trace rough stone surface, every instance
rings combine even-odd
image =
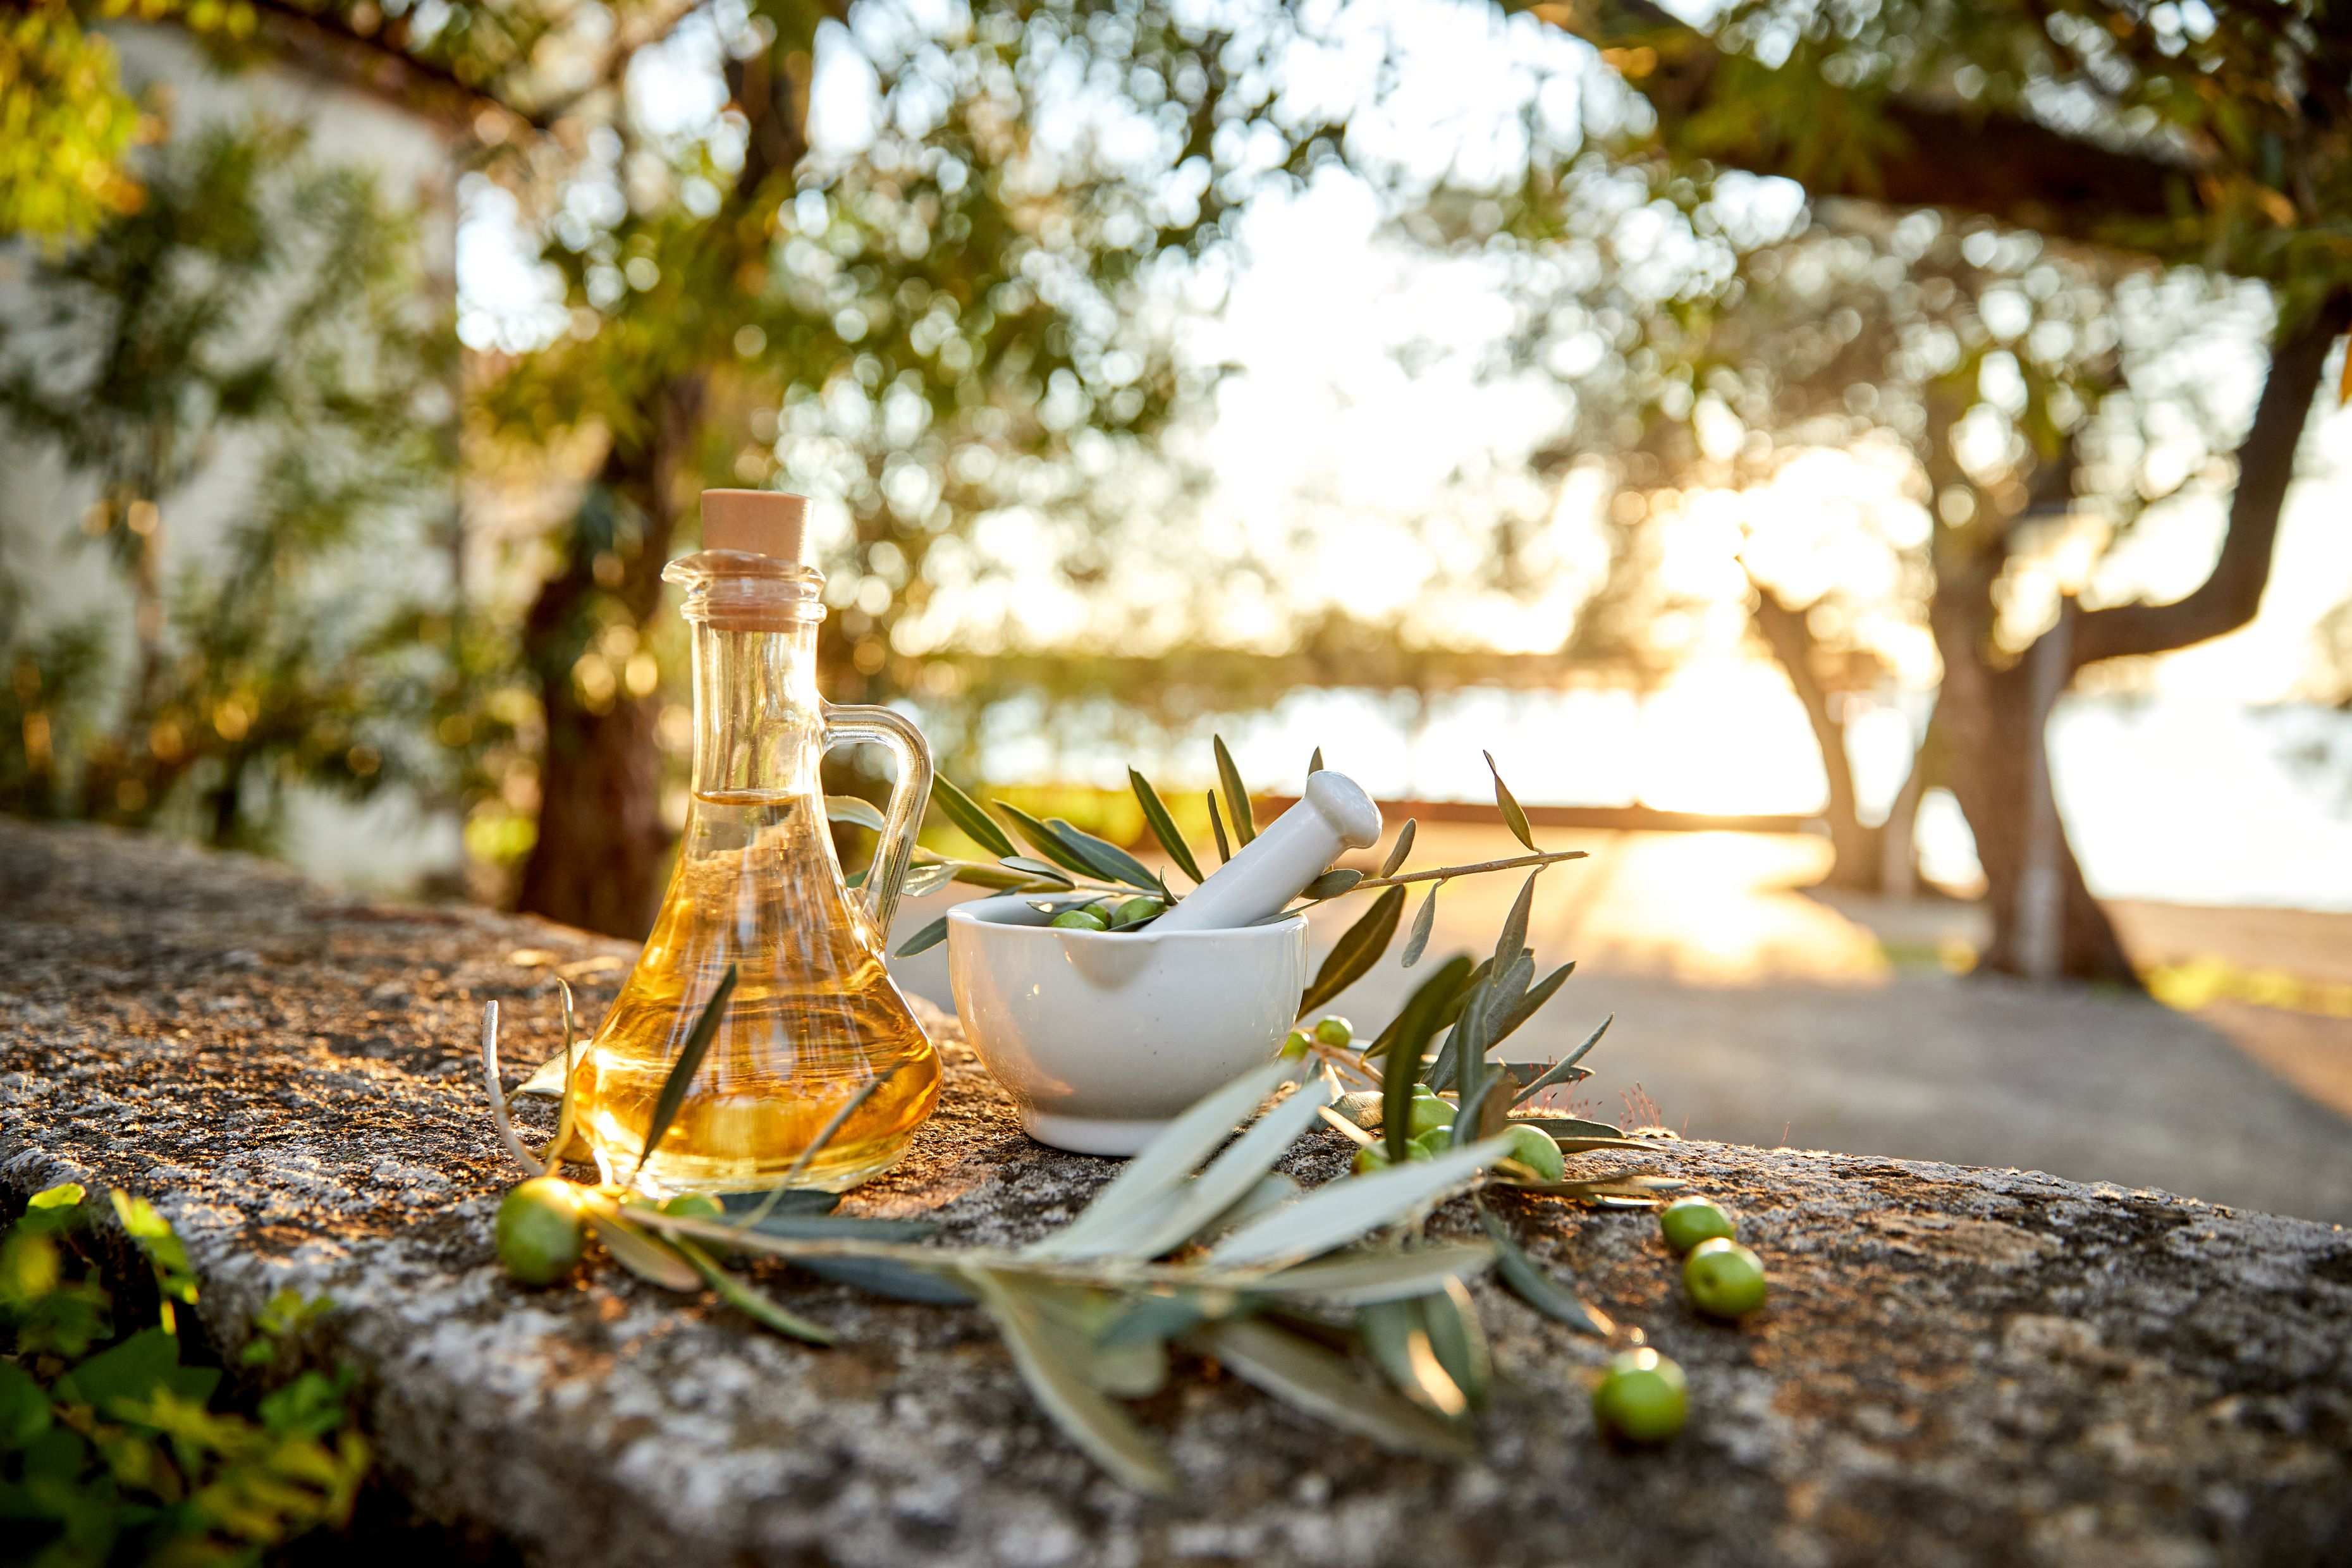
[[[793,1307],[844,1331],[839,1348],[809,1350],[603,1268],[569,1289],[519,1290],[494,1266],[489,1218],[509,1180],[468,1063],[480,1004],[501,998],[515,1079],[556,1040],[551,967],[578,979],[589,1018],[607,1001],[626,950],[550,926],[476,911],[379,908],[322,893],[279,868],[99,832],[0,826],[0,1183],[10,1199],[60,1179],[119,1184],[152,1195],[190,1242],[210,1333],[234,1346],[255,1308],[286,1285],[338,1301],[310,1351],[364,1369],[372,1425],[393,1479],[435,1518],[498,1527],[543,1563],[1050,1564],[2078,1563],[2171,1565],[2352,1562],[2352,1238],[2337,1228],[2021,1173],[1696,1143],[1675,1147],[1671,1165],[1736,1210],[1774,1271],[1771,1306],[1739,1328],[1706,1323],[1683,1306],[1651,1217],[1528,1202],[1517,1220],[1537,1253],[1688,1369],[1696,1411],[1688,1432],[1662,1453],[1623,1452],[1595,1437],[1585,1388],[1606,1353],[1485,1286],[1478,1292],[1511,1385],[1478,1421],[1482,1461],[1457,1468],[1395,1458],[1291,1413],[1199,1363],[1139,1409],[1187,1479],[1184,1497],[1149,1501],[1105,1479],[1040,1417],[976,1311],[880,1303],[774,1268],[761,1278]],[[950,1087],[908,1162],[852,1198],[863,1211],[937,1216],[958,1241],[1025,1239],[1071,1215],[1112,1166],[1038,1149],[942,1022]],[[1310,1181],[1339,1168],[1337,1139],[1293,1163]]]

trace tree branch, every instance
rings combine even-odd
[[[2119,230],[2138,230],[2198,213],[2202,204],[2191,169],[2087,142],[2011,114],[1966,111],[1896,98],[1874,110],[1874,118],[1892,134],[1876,157],[1825,166],[1783,136],[1704,132],[1707,121],[1745,122],[1712,114],[1733,92],[1724,82],[1733,65],[1766,68],[1725,56],[1700,32],[1643,0],[1602,0],[1597,10],[1505,0],[1507,9],[1523,9],[1598,43],[1647,47],[1657,58],[1630,82],[1656,108],[1664,132],[1684,153],[1757,174],[1792,178],[1818,196],[1852,197],[1902,206],[1944,206],[1978,212],[2003,223],[2075,241],[2116,245]]]
[[[2208,579],[2185,598],[2165,605],[2133,604],[2093,610],[2081,616],[2074,627],[2071,668],[2105,659],[2164,652],[2221,636],[2247,624],[2256,614],[2271,572],[2276,533],[2295,455],[2334,340],[2352,323],[2352,293],[2339,293],[2303,321],[2286,326],[2276,346],[2252,422],[2237,452],[2238,478],[2221,553]]]
[[[374,33],[362,33],[337,9],[307,10],[289,0],[251,0],[280,44],[319,74],[343,81],[414,111],[464,124],[484,107],[498,110],[543,132],[553,122],[551,113],[519,107],[488,86],[465,79],[446,66],[412,54],[402,46],[407,18],[397,18]]]
[[[1803,611],[1789,605],[1774,589],[1749,572],[1749,581],[1758,599],[1750,613],[1754,624],[1790,682],[1812,728],[1827,777],[1830,814],[1833,821],[1855,820],[1855,795],[1842,724],[1833,714],[1830,695],[1815,670],[1811,659],[1813,639]]]

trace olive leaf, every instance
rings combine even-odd
[[[1526,940],[1530,921],[1535,887],[1545,868],[1538,867],[1529,874],[1513,905],[1498,935],[1493,960],[1496,969],[1506,970],[1520,957],[1526,948]]]
[[[1395,932],[1405,896],[1402,888],[1393,887],[1383,889],[1369,910],[1339,937],[1302,996],[1297,1015],[1301,1016],[1331,1000],[1371,970],[1387,948]]]
[[[891,1300],[930,1305],[969,1305],[974,1299],[970,1289],[934,1270],[915,1268],[895,1258],[797,1257],[792,1260],[795,1266],[824,1279]]]
[[[1004,858],[1002,863],[1007,868],[1025,874],[1033,883],[1042,881],[1065,889],[1074,886],[1071,879],[1063,870],[1055,865],[1027,856],[1013,855]]]
[[[556,977],[561,997],[561,1017],[563,1037],[562,1048],[555,1060],[562,1068],[557,1131],[540,1156],[548,1171],[558,1171],[575,1138],[579,1105],[575,1095],[576,1031],[573,994],[568,983],[560,976]],[[528,1091],[530,1086],[528,1081],[521,1091]]]
[[[719,1266],[702,1247],[681,1237],[668,1242],[720,1299],[773,1331],[814,1344],[830,1345],[837,1339],[834,1331],[787,1310],[752,1285]]]
[[[1426,1162],[1404,1162],[1371,1173],[1327,1184],[1297,1203],[1223,1239],[1208,1254],[1210,1263],[1226,1266],[1297,1261],[1341,1247],[1398,1218],[1465,1181],[1507,1151],[1507,1140],[1497,1137],[1448,1151]]]
[[[727,1215],[738,1217],[747,1214],[761,1221],[772,1215],[798,1217],[826,1215],[837,1208],[841,1198],[838,1194],[810,1188],[783,1188],[767,1194],[732,1193],[719,1194],[717,1199]]]
[[[1473,1278],[1495,1265],[1496,1248],[1474,1244],[1452,1243],[1407,1250],[1385,1248],[1336,1254],[1275,1272],[1258,1280],[1254,1288],[1273,1294],[1310,1295],[1336,1305],[1359,1306],[1420,1296],[1443,1288],[1446,1281]]]
[[[1186,1337],[1188,1343],[1261,1390],[1328,1423],[1402,1452],[1443,1460],[1465,1460],[1475,1452],[1466,1435],[1424,1409],[1363,1382],[1335,1352],[1257,1319],[1237,1318],[1203,1325]]]
[[[1097,1335],[1097,1344],[1108,1348],[1146,1341],[1164,1342],[1179,1337],[1201,1323],[1259,1308],[1263,1303],[1257,1298],[1218,1286],[1207,1289],[1160,1286],[1130,1298],[1122,1310]]]
[[[1402,956],[1402,967],[1412,968],[1423,954],[1433,930],[1434,909],[1438,891],[1444,885],[1443,881],[1433,883],[1412,921]]]
[[[1047,824],[1062,840],[1107,879],[1126,883],[1148,892],[1164,893],[1166,889],[1156,876],[1125,849],[1081,830],[1058,816]]]
[[[1331,1088],[1327,1077],[1319,1077],[1303,1086],[1251,1127],[1181,1191],[1181,1200],[1114,1242],[1108,1238],[1091,1247],[1083,1247],[1063,1253],[1067,1258],[1114,1257],[1145,1259],[1158,1257],[1187,1240],[1230,1208],[1265,1175],[1314,1121],[1319,1109],[1330,1102]]]
[[[1564,1145],[1570,1142],[1587,1141],[1596,1143],[1647,1148],[1655,1146],[1629,1139],[1622,1130],[1608,1124],[1576,1118],[1561,1117],[1527,1117],[1514,1119],[1516,1124],[1527,1125],[1547,1133]]]
[[[1238,844],[1244,847],[1254,840],[1256,831],[1249,795],[1237,767],[1222,736],[1213,736],[1216,766]]]
[[[1652,1167],[1586,1179],[1573,1179],[1549,1183],[1517,1183],[1513,1187],[1517,1192],[1583,1199],[1628,1198],[1648,1204],[1663,1194],[1683,1190],[1690,1184]]]
[[[1360,1312],[1359,1321],[1365,1346],[1393,1384],[1416,1404],[1447,1416],[1459,1416],[1467,1411],[1469,1400],[1440,1362],[1433,1347],[1418,1298],[1373,1304]]]
[[[1498,1044],[1514,1033],[1535,1015],[1557,992],[1576,968],[1572,961],[1555,971],[1513,1003],[1494,1028],[1492,1043]]]
[[[582,1191],[580,1200],[583,1215],[611,1255],[629,1271],[665,1289],[690,1293],[704,1287],[703,1276],[667,1241],[647,1234],[625,1215],[620,1205],[606,1193],[590,1189]]]
[[[1378,874],[1382,879],[1393,876],[1403,863],[1413,843],[1417,830],[1417,819],[1408,818],[1385,858]]]
[[[1016,846],[1004,831],[974,799],[942,774],[935,775],[931,798],[959,830],[986,851],[1001,858],[1016,854]]]
[[[1231,860],[1232,852],[1219,808],[1218,799],[1214,791],[1210,791],[1206,797],[1212,827],[1221,864]]]
[[[948,916],[942,915],[922,927],[897,948],[894,955],[899,957],[910,957],[939,944],[946,939],[949,930]]]
[[[1206,879],[1192,850],[1154,787],[1138,770],[1130,766],[1129,773],[1131,789],[1156,839],[1163,850],[1181,871],[1197,884]]]
[[[1324,901],[1346,893],[1366,879],[1361,871],[1342,868],[1325,871],[1308,883],[1297,896],[1311,901]]]
[[[725,1007],[738,984],[740,966],[730,963],[691,1029],[659,1092],[633,1175],[633,1182],[667,1136],[723,1019]]]
[[[1207,1246],[1247,1224],[1296,1202],[1304,1190],[1295,1179],[1278,1171],[1270,1171],[1251,1185],[1242,1195],[1191,1237],[1193,1245]],[[1318,1117],[1329,1114],[1329,1106],[1318,1107]]]
[[[1062,1258],[1110,1236],[1123,1235],[1146,1217],[1151,1209],[1178,1192],[1202,1161],[1228,1139],[1235,1126],[1296,1072],[1297,1063],[1279,1059],[1253,1069],[1202,1099],[1170,1123],[1105,1186],[1068,1226],[1024,1250],[1024,1258]]]
[[[1577,1070],[1577,1064],[1596,1047],[1613,1022],[1612,1013],[1570,1054],[1518,1091],[1513,1101],[1514,1106],[1524,1102],[1553,1085],[1567,1079]]]
[[[835,825],[847,824],[864,827],[878,833],[885,828],[885,820],[881,812],[870,803],[858,796],[827,795],[824,796],[824,806],[828,822]]]
[[[1483,1405],[1493,1383],[1492,1354],[1473,1301],[1461,1279],[1449,1277],[1441,1287],[1420,1300],[1421,1315],[1434,1355],[1450,1378],[1473,1407]]]
[[[992,804],[1013,821],[1015,829],[1042,856],[1055,866],[1082,877],[1092,877],[1100,875],[1074,847],[1065,842],[1057,832],[1042,821],[1017,807],[999,799]]]
[[[1323,754],[1319,745],[1313,749],[1308,765],[1307,772],[1310,777],[1314,773],[1324,771]]]
[[[1027,889],[1040,885],[1044,879],[1035,873],[1019,869],[1004,864],[966,861],[942,862],[953,868],[952,880],[972,886],[999,890]],[[1054,885],[1069,886],[1068,879],[1054,872]]]
[[[1452,1128],[1452,1142],[1455,1148],[1466,1146],[1477,1136],[1492,1137],[1484,1120],[1487,1098],[1503,1075],[1499,1069],[1465,1052],[1460,1059],[1460,1069],[1464,1076],[1458,1087],[1457,1106]]]
[[[1489,751],[1482,752],[1493,776],[1497,805],[1515,836],[1530,852],[1538,850],[1526,813],[1503,780]]]
[[[1124,1483],[1149,1493],[1164,1494],[1175,1490],[1178,1479],[1157,1445],[1118,1406],[1091,1384],[1059,1350],[1036,1305],[1012,1278],[977,1266],[965,1270],[982,1304],[998,1326],[1024,1379],[1045,1412],[1072,1441]]]
[[[1614,1323],[1605,1315],[1592,1309],[1540,1267],[1519,1245],[1504,1221],[1481,1204],[1476,1206],[1481,1223],[1494,1243],[1496,1273],[1512,1292],[1532,1308],[1578,1331],[1606,1340],[1614,1332]]]
[[[949,885],[956,879],[957,863],[941,861],[913,866],[906,874],[899,887],[903,897],[912,899],[925,896]]]
[[[1458,954],[1444,963],[1417,987],[1403,1007],[1364,1052],[1366,1061],[1381,1060],[1384,1079],[1397,1072],[1400,1063],[1407,1094],[1420,1072],[1422,1056],[1429,1041],[1444,1025],[1444,1017],[1473,969],[1468,956]]]

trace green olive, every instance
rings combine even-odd
[[[1531,1168],[1545,1182],[1559,1182],[1564,1174],[1564,1160],[1559,1144],[1553,1138],[1538,1128],[1523,1124],[1514,1124],[1508,1129],[1507,1156]]]
[[[667,1215],[700,1219],[724,1220],[726,1213],[724,1205],[715,1196],[701,1193],[680,1193],[665,1199],[659,1205],[660,1212]]]
[[[1444,1152],[1453,1146],[1453,1133],[1449,1125],[1431,1129],[1416,1136],[1412,1141],[1412,1145],[1426,1151],[1433,1156]]]
[[[1120,926],[1135,926],[1156,918],[1163,910],[1164,906],[1159,899],[1139,894],[1118,904],[1112,914],[1110,923]]]
[[[1680,1198],[1666,1205],[1660,1213],[1660,1228],[1664,1242],[1675,1252],[1686,1252],[1710,1239],[1736,1237],[1738,1224],[1714,1200],[1701,1196]]]
[[[1412,1163],[1428,1162],[1434,1158],[1434,1152],[1429,1143],[1417,1140],[1407,1144],[1408,1161]]]
[[[1358,1174],[1367,1174],[1391,1168],[1391,1163],[1382,1143],[1374,1143],[1358,1147],[1354,1156],[1353,1170]]]
[[[1102,916],[1089,906],[1062,910],[1054,916],[1049,924],[1054,928],[1101,931],[1108,929],[1108,923]]]
[[[1682,1429],[1687,1415],[1687,1383],[1678,1364],[1644,1346],[1616,1356],[1593,1394],[1594,1415],[1601,1426],[1633,1442],[1656,1443],[1670,1439]]]
[[[1455,1116],[1455,1108],[1452,1102],[1433,1095],[1427,1096],[1416,1095],[1411,1103],[1409,1127],[1410,1134],[1416,1138],[1433,1130],[1450,1129]]]
[[[1695,1307],[1712,1315],[1728,1319],[1742,1317],[1763,1305],[1769,1289],[1763,1263],[1754,1251],[1727,1238],[1718,1237],[1701,1242],[1685,1258],[1683,1272],[1685,1287]]]
[[[1352,1026],[1349,1020],[1338,1016],[1326,1016],[1315,1025],[1313,1032],[1317,1039],[1325,1045],[1337,1047],[1349,1046],[1353,1040]]]
[[[1294,1058],[1303,1057],[1309,1051],[1312,1043],[1308,1035],[1303,1031],[1293,1029],[1285,1037],[1281,1051],[1283,1058]]]
[[[494,1225],[498,1255],[511,1276],[526,1284],[549,1285],[565,1277],[580,1261],[585,1250],[586,1228],[576,1187],[559,1177],[544,1176],[525,1181],[510,1190],[502,1202]]]
[[[1685,1197],[1669,1204],[1660,1214],[1660,1229],[1666,1245],[1677,1253],[1687,1252],[1707,1239],[1734,1237],[1738,1232],[1734,1220],[1712,1200],[1703,1197]]]

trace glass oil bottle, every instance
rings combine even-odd
[[[825,705],[815,689],[815,631],[824,616],[821,574],[801,563],[804,500],[772,491],[705,491],[703,551],[670,563],[664,576],[686,588],[684,612],[692,626],[695,742],[692,794],[677,868],[647,942],[583,1062],[586,1134],[623,1176],[635,1167],[656,1102],[690,1031],[731,963],[740,979],[703,1064],[645,1173],[667,1191],[759,1191],[778,1183],[852,1097],[885,1078],[823,1146],[794,1184],[841,1191],[890,1165],[936,1104],[940,1069],[933,1048],[884,967],[885,937],[930,787],[932,763],[919,731],[889,709]],[[893,752],[898,772],[872,868],[861,889],[846,886],[827,826],[818,765],[829,746],[852,742],[877,742]]]

